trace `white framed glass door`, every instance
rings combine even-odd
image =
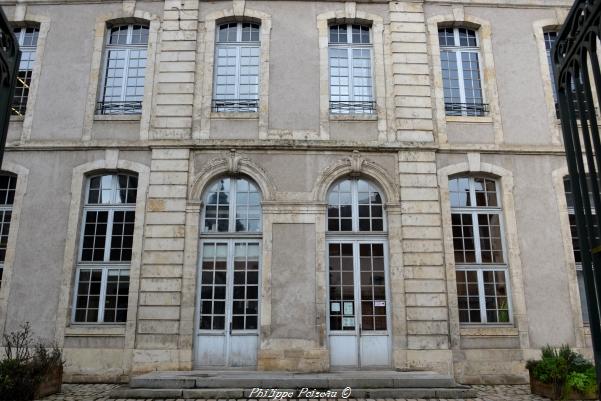
[[[342,240],[328,240],[328,332],[330,352],[330,363],[332,367],[346,368],[389,367],[391,363],[390,315],[388,283],[387,252],[386,242],[381,240],[363,240],[341,239]]]
[[[260,241],[253,239],[246,240],[242,239],[202,240],[200,247],[199,272],[197,304],[195,364],[200,367],[256,367],[258,342],[259,302],[260,259]]]

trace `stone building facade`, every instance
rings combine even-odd
[[[113,381],[151,370],[181,370],[243,366],[261,370],[320,371],[342,368],[429,369],[452,374],[463,383],[520,382],[527,380],[523,363],[545,345],[568,344],[590,355],[590,335],[580,301],[578,252],[571,239],[569,186],[546,51],[571,4],[563,0],[418,1],[117,0],[2,0],[2,4],[26,52],[0,180],[3,261],[0,294],[0,325],[6,333],[28,320],[35,334],[65,347],[67,380]]]

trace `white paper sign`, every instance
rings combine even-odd
[[[375,301],[374,304],[376,307],[384,307],[386,304],[386,302],[384,301]]]
[[[339,302],[332,302],[331,305],[331,312],[340,312],[341,310],[341,306]]]
[[[344,302],[344,315],[354,315],[353,306],[353,302]]]
[[[342,323],[343,327],[354,327],[355,325],[355,319],[352,317],[346,317],[342,319]]]

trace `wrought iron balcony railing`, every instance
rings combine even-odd
[[[141,114],[142,110],[142,101],[122,101],[118,102],[110,101],[99,101],[96,105],[96,115],[130,115]]]
[[[331,114],[374,114],[376,107],[375,101],[330,101],[329,108]]]
[[[489,112],[489,105],[484,103],[455,103],[445,102],[445,111],[447,116],[486,116]]]
[[[212,99],[212,111],[217,112],[235,112],[254,113],[258,112],[258,108],[259,100],[257,99]]]

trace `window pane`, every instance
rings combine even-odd
[[[127,315],[128,294],[129,288],[129,269],[112,269],[108,270],[107,279],[106,296],[104,310],[104,322],[110,323],[125,322]]]
[[[507,272],[502,270],[497,270],[493,271],[483,271],[484,292],[486,303],[487,323],[507,323],[510,321],[509,314],[509,305],[508,294],[506,284],[506,276]]]
[[[97,322],[99,318],[99,306],[101,290],[102,270],[98,269],[81,269],[79,275],[78,287],[76,292],[75,307],[75,316],[74,320],[77,322]]]
[[[456,271],[456,278],[458,298],[458,306],[460,318],[460,322],[465,323],[476,323],[481,322],[479,296],[478,292],[477,273],[476,271]]]
[[[108,218],[108,211],[89,211],[85,213],[83,241],[81,257],[81,261],[103,261],[104,257]]]
[[[20,47],[21,52],[21,58],[17,75],[17,80],[15,84],[15,89],[11,109],[11,114],[21,116],[25,115],[29,91],[31,84],[33,66],[35,62],[37,42],[39,33],[38,28],[32,27],[24,27],[13,30]]]

